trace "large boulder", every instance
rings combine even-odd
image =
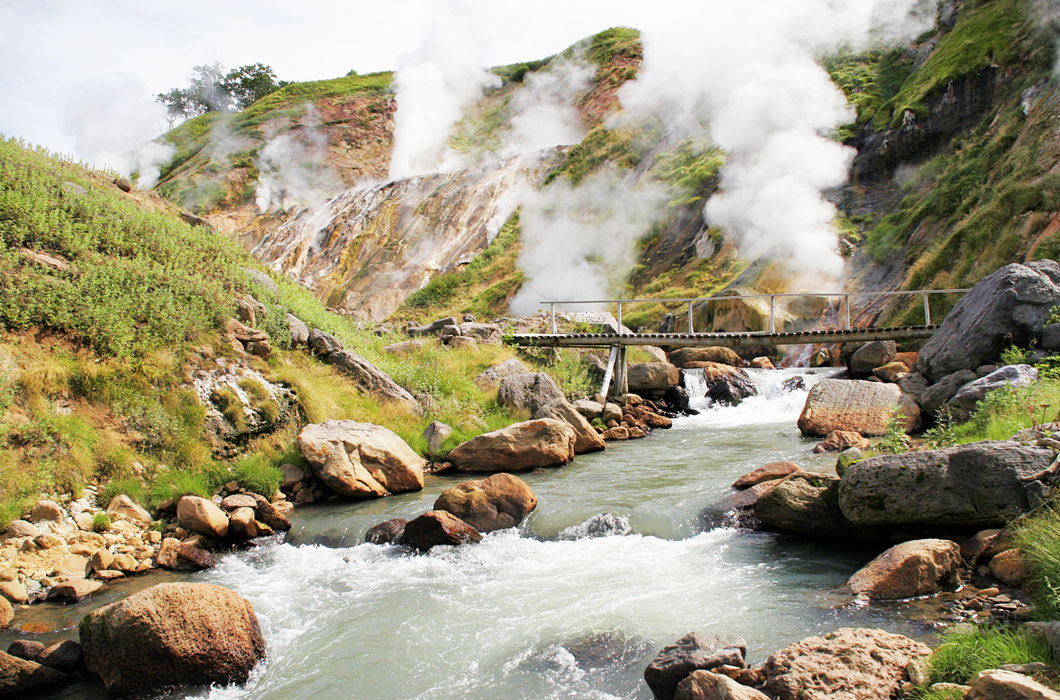
[[[252,605],[236,593],[217,585],[201,583],[164,583],[152,587],[89,613],[80,621],[79,632],[87,668],[101,678],[109,692],[122,695],[140,695],[157,694],[181,687],[245,682],[255,664],[265,655],[265,643]]]
[[[669,362],[679,368],[685,368],[691,366],[689,363],[709,362],[735,366],[743,364],[738,354],[730,348],[718,346],[710,347],[692,347],[676,349],[668,354]]]
[[[565,400],[541,406],[533,415],[533,419],[541,419],[550,418],[560,420],[568,424],[575,432],[576,436],[574,450],[576,454],[581,454],[605,449],[605,441],[587,419]]]
[[[185,495],[178,501],[176,513],[178,524],[187,530],[213,538],[223,538],[228,535],[229,525],[229,519],[225,512],[211,500],[197,496]]]
[[[330,420],[319,424],[311,424],[304,427],[298,436],[298,444],[301,452],[315,475],[329,488],[341,496],[358,498],[387,496],[392,493],[421,490],[423,486],[423,469],[426,462],[396,434],[382,426],[348,420]]]
[[[112,498],[107,507],[108,513],[116,513],[143,524],[148,525],[154,520],[148,511],[134,501],[132,498],[125,494],[118,494]]]
[[[966,420],[975,409],[976,405],[989,393],[1003,388],[1025,386],[1038,380],[1038,371],[1034,367],[1024,364],[1004,366],[982,377],[963,385],[947,403],[952,416],[957,420]]]
[[[960,585],[959,570],[962,560],[960,546],[955,542],[939,539],[924,539],[904,542],[889,548],[852,576],[846,583],[853,594],[874,600],[894,600],[934,594],[944,590],[953,590]]]
[[[484,390],[497,389],[504,378],[512,375],[529,373],[528,368],[519,359],[512,358],[501,363],[493,365],[485,370],[474,379],[475,384],[480,388]]]
[[[540,372],[532,373],[524,373],[511,374],[501,379],[498,392],[498,402],[502,405],[521,410],[526,410],[532,415],[545,406],[566,401],[564,394],[555,382],[548,374]]]
[[[679,683],[674,696],[674,700],[769,700],[768,696],[753,688],[742,684],[722,674],[703,670],[696,670]]]
[[[1039,474],[1052,464],[1056,454],[1049,448],[1023,446],[1012,442],[980,442],[937,450],[878,456],[855,463],[845,471],[839,486],[839,506],[844,516],[855,525],[914,526],[930,529],[946,527],[987,527],[1001,525],[1030,508],[1029,496],[1023,479]]]
[[[196,571],[211,568],[217,563],[214,557],[207,551],[190,543],[184,542],[172,537],[165,537],[162,542],[156,555],[155,560],[159,567],[171,570],[186,571]]]
[[[539,419],[514,424],[502,429],[477,436],[453,449],[446,458],[456,468],[464,471],[479,472],[525,471],[540,467],[560,466],[569,462],[574,458],[575,432],[567,423],[554,419]]]
[[[778,700],[831,700],[838,697],[847,700],[882,700],[895,697],[906,677],[906,670],[910,662],[929,656],[932,651],[926,645],[903,636],[876,629],[842,628],[821,637],[811,637],[792,644],[772,654],[765,663],[766,691]]]
[[[418,410],[418,404],[412,395],[405,389],[399,385],[386,373],[364,358],[349,350],[338,350],[322,356],[323,361],[331,365],[352,379],[355,384],[362,390],[383,400],[403,404],[411,410]]]
[[[1023,264],[1015,263],[1004,266],[982,280],[960,299],[935,333],[920,350],[917,370],[934,381],[961,369],[973,370],[997,359],[1004,347],[1010,343],[1025,347],[1040,336],[1053,306],[1060,304],[1060,266],[1055,260],[1042,260]]]
[[[672,700],[679,683],[696,670],[707,670],[721,666],[730,666],[743,667],[746,651],[746,642],[738,636],[691,633],[663,648],[645,670],[644,677],[656,700]]]
[[[23,696],[32,689],[65,681],[68,678],[66,674],[37,662],[28,660],[0,651],[0,696]]]
[[[701,370],[705,385],[705,394],[712,402],[727,405],[735,405],[747,397],[757,395],[757,390],[746,371],[738,367],[715,362],[691,362],[687,365],[692,370]]]
[[[753,503],[752,516],[760,527],[819,537],[848,538],[855,535],[850,523],[844,518],[837,504],[837,493],[840,481],[838,476],[799,471],[786,477],[762,495]]]
[[[481,541],[482,535],[472,527],[457,517],[446,511],[432,510],[406,523],[399,540],[401,544],[423,551],[427,551],[435,546],[446,545],[454,546]]]
[[[456,516],[482,533],[516,526],[537,506],[537,497],[527,484],[517,477],[506,473],[496,473],[482,480],[466,481],[442,492],[434,504],[433,510],[444,510]]]
[[[859,347],[851,356],[849,362],[849,369],[851,376],[860,378],[870,375],[874,369],[881,367],[892,361],[897,356],[897,348],[894,340],[879,340],[866,343]]]
[[[796,464],[789,461],[781,461],[768,463],[738,478],[731,486],[735,489],[745,489],[766,481],[781,479],[793,473],[804,471]]]
[[[680,384],[680,371],[673,364],[657,362],[637,363],[628,366],[627,379],[629,391],[635,393],[663,392]]]
[[[917,393],[917,400],[923,411],[932,416],[937,415],[939,411],[958,391],[964,385],[977,379],[979,374],[972,370],[960,370],[943,377],[935,383],[925,387]],[[904,380],[899,386],[905,385]]]
[[[297,317],[287,312],[285,318],[291,337],[292,345],[296,347],[307,344],[309,339],[310,332],[306,324]]]
[[[805,435],[825,436],[834,430],[845,430],[857,432],[864,436],[881,436],[887,434],[889,422],[894,414],[901,414],[906,431],[915,429],[921,419],[915,403],[910,400],[903,401],[903,394],[897,385],[857,380],[824,379],[811,388],[797,425]]]

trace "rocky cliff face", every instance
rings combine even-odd
[[[562,154],[558,149],[532,154],[514,157],[496,166],[416,177],[349,190],[318,207],[305,209],[277,227],[244,234],[243,241],[257,258],[275,269],[299,279],[330,307],[361,320],[384,320],[410,295],[437,274],[449,272],[467,263],[488,244],[515,209],[517,189],[539,181]]]

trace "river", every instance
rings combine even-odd
[[[423,491],[369,502],[324,504],[296,509],[287,541],[225,556],[215,569],[189,577],[231,588],[254,603],[268,646],[268,656],[244,687],[216,688],[189,696],[214,698],[651,698],[641,674],[659,648],[692,631],[740,635],[748,641],[748,660],[755,664],[786,643],[842,626],[874,626],[923,638],[929,629],[899,609],[883,610],[847,605],[839,587],[880,549],[809,543],[781,535],[724,529],[704,530],[699,514],[726,495],[733,479],[767,462],[790,459],[815,470],[831,470],[835,457],[810,455],[814,441],[801,436],[795,424],[807,391],[784,391],[783,381],[800,374],[808,387],[824,374],[798,370],[749,370],[760,392],[737,407],[710,407],[692,377],[693,405],[703,411],[643,440],[609,444],[605,452],[579,456],[570,466],[520,475],[536,492],[540,504],[519,529],[488,534],[479,545],[437,548],[427,555],[408,555],[395,547],[360,544],[368,527],[391,517],[413,517],[429,509],[437,495],[463,477],[431,476]]]

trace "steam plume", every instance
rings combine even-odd
[[[264,212],[273,207],[283,209],[296,204],[310,206],[326,199],[341,189],[341,182],[327,162],[327,135],[321,128],[321,118],[313,105],[305,104],[305,113],[301,119],[298,128],[288,130],[270,139],[262,149],[257,160],[259,175],[256,191],[256,202],[260,211]]]

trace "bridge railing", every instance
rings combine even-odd
[[[761,299],[769,299],[769,328],[761,333],[776,334],[776,302],[778,298],[803,297],[812,297],[841,298],[845,316],[845,329],[851,329],[851,314],[850,299],[860,297],[873,298],[922,295],[925,325],[931,325],[930,295],[943,294],[963,294],[970,290],[964,289],[923,290],[876,292],[840,292],[820,293],[798,292],[767,294],[737,295],[723,295],[707,297],[685,298],[628,299],[545,301],[539,303],[549,305],[550,329],[551,334],[557,334],[556,313],[556,306],[617,304],[616,317],[621,331],[623,320],[623,305],[637,303],[688,303],[687,315],[688,333],[694,333],[693,323],[694,305],[698,302]]]

